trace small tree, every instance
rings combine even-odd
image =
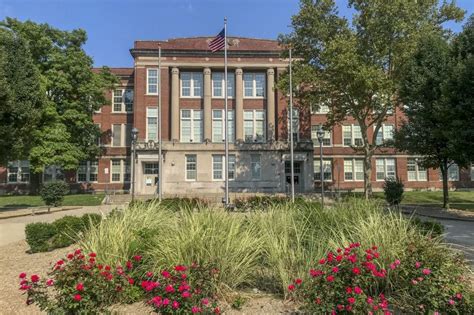
[[[43,200],[48,207],[48,212],[50,212],[50,207],[52,206],[57,207],[61,205],[64,199],[64,197],[69,191],[69,186],[63,181],[57,181],[44,184],[40,192],[41,196]]]
[[[404,189],[404,185],[402,181],[399,179],[393,179],[389,178],[385,180],[384,189],[384,195],[387,202],[392,206],[394,205],[397,206],[400,204],[403,198]]]

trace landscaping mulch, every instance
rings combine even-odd
[[[23,240],[0,247],[0,282],[0,314],[46,314],[39,310],[37,306],[33,305],[26,305],[25,300],[25,296],[19,289],[19,274],[24,271],[30,276],[35,273],[41,276],[45,276],[48,271],[55,262],[73,249],[74,245],[70,247],[58,249],[50,252],[31,254],[27,253],[28,247],[27,243]],[[256,294],[250,297],[240,310],[236,310],[224,306],[223,310],[225,314],[289,314],[294,313],[294,306],[274,296],[263,294]],[[117,314],[152,314],[150,308],[140,303],[128,305],[119,305],[112,307],[112,311]]]

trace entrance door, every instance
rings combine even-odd
[[[143,188],[143,193],[149,195],[157,193],[159,185],[158,184],[158,177],[159,163],[157,162],[144,162],[143,165],[143,184],[144,190]]]
[[[301,172],[302,162],[298,161],[294,161],[294,180],[295,192],[302,192],[302,180],[303,180]],[[289,161],[285,161],[285,174],[286,182],[288,189],[288,191],[291,191],[291,162]]]

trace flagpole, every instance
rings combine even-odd
[[[162,174],[162,165],[163,167],[162,158],[162,124],[161,120],[162,112],[161,114],[162,108],[161,85],[161,46],[159,46],[158,63],[158,132],[159,148],[158,152],[159,156],[158,175],[158,184],[159,196],[159,200],[161,203],[163,193],[162,189],[163,185]]]
[[[294,173],[294,150],[293,145],[294,147],[293,132],[293,101],[292,74],[292,50],[290,45],[289,52],[289,88],[290,92],[289,99],[289,106],[290,116],[289,114],[290,122],[290,159],[291,167],[290,165],[291,171],[291,199],[293,203],[295,200]]]
[[[229,180],[228,176],[229,156],[228,130],[228,84],[227,61],[227,19],[225,16],[224,21],[224,69],[225,89],[224,93],[225,103],[224,124],[225,144],[225,170],[224,174],[225,178],[225,203],[226,209],[229,205]]]

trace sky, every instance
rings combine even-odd
[[[89,37],[84,49],[93,58],[95,66],[128,67],[134,65],[129,51],[135,40],[164,40],[169,38],[199,36],[213,36],[222,29],[224,16],[228,17],[228,35],[274,39],[281,33],[290,33],[291,16],[299,11],[299,1],[293,0],[128,0],[0,0],[0,21],[9,16],[23,21],[29,19],[36,22],[47,23],[59,29],[70,30],[77,28],[85,29]],[[457,0],[457,4],[468,12],[467,16],[474,14],[474,0]],[[336,0],[341,14],[350,17],[352,13],[347,7],[347,0]],[[448,27],[457,32],[461,29],[461,24],[449,23]]]

